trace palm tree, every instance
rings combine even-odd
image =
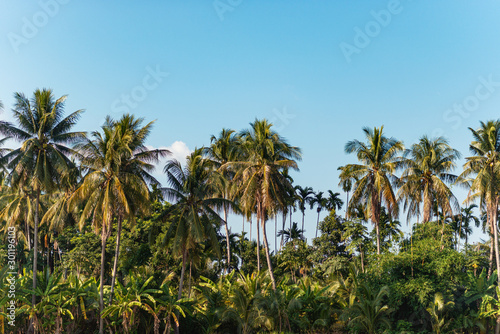
[[[348,211],[349,197],[349,193],[352,189],[353,181],[351,178],[344,178],[339,182],[339,186],[342,186],[342,190],[346,193],[346,202],[345,219],[347,219]],[[344,167],[339,167],[338,170],[342,171]]]
[[[121,192],[125,195],[122,203],[116,207],[117,229],[117,234],[115,256],[112,274],[112,278],[110,296],[110,302],[112,301],[117,271],[117,266],[119,257],[122,223],[126,218],[129,224],[134,224],[137,213],[145,214],[149,211],[150,192],[147,184],[159,186],[159,182],[151,175],[160,159],[171,153],[165,149],[148,149],[145,142],[151,131],[154,121],[142,126],[144,118],[135,118],[133,115],[125,114],[117,121],[113,123],[114,135],[114,140],[125,146],[123,149],[123,154],[119,158],[119,162],[118,181],[115,185],[124,185],[124,189],[117,189],[117,193]],[[128,193],[132,193],[130,197]]]
[[[51,89],[37,89],[30,100],[22,93],[14,93],[15,103],[13,111],[18,127],[7,122],[0,122],[0,132],[22,142],[21,147],[7,154],[4,158],[8,163],[8,167],[10,171],[9,179],[11,186],[15,188],[26,187],[31,189],[35,199],[34,222],[33,292],[35,291],[37,282],[38,234],[40,197],[42,192],[49,193],[57,189],[59,177],[73,164],[68,158],[74,152],[65,145],[74,143],[85,138],[85,134],[81,132],[69,132],[79,119],[83,110],[78,110],[64,117],[64,103],[67,96],[63,96],[55,100]],[[32,298],[33,307],[36,302],[36,297],[33,293]]]
[[[468,242],[468,235],[472,234],[472,230],[470,224],[472,221],[476,227],[479,227],[481,223],[478,217],[474,216],[473,213],[474,208],[478,208],[476,204],[471,204],[463,208],[461,208],[461,212],[458,218],[459,218],[461,226],[460,231],[465,237],[465,246],[467,246]]]
[[[375,226],[377,237],[377,254],[380,254],[380,235],[379,226],[381,207],[384,202],[388,210],[390,216],[397,216],[398,212],[398,204],[393,189],[393,184],[397,179],[394,174],[399,165],[400,160],[397,156],[403,149],[403,142],[383,136],[383,127],[373,129],[367,128],[362,128],[368,142],[364,143],[357,140],[349,141],[345,146],[346,153],[356,153],[358,159],[361,164],[350,164],[341,168],[340,180],[356,180],[352,197],[348,205],[349,210],[360,204],[367,204],[367,215]]]
[[[390,323],[387,314],[390,308],[386,305],[383,305],[383,298],[389,295],[389,286],[383,286],[377,293],[364,284],[359,285],[360,294],[358,297],[358,301],[352,306],[352,310],[358,315],[350,321],[359,323],[369,334],[375,334],[378,326],[384,325],[390,328]]]
[[[305,239],[303,233],[304,231],[298,228],[298,224],[295,222],[293,222],[292,227],[288,229],[278,231],[277,235],[283,237],[284,239],[284,243],[295,240],[303,240]]]
[[[117,244],[112,281],[113,288],[116,275],[117,259],[119,255],[119,248],[122,222],[126,219],[132,224],[137,213],[146,213],[149,207],[149,190],[146,183],[159,184],[149,173],[155,168],[150,162],[156,162],[160,156],[164,156],[167,152],[163,150],[149,150],[145,148],[144,141],[150,131],[151,123],[141,128],[142,119],[137,119],[129,115],[124,115],[119,121],[115,121],[108,117],[102,128],[102,134],[96,131],[92,133],[93,140],[88,140],[77,147],[80,154],[80,159],[83,167],[87,172],[81,184],[75,191],[68,202],[71,207],[78,203],[83,203],[83,208],[79,222],[80,230],[86,220],[90,218],[96,234],[101,233],[101,273],[100,296],[100,312],[104,309],[103,293],[104,277],[105,251],[106,242],[111,232],[113,221],[117,220]],[[100,323],[100,333],[103,333],[103,324],[101,316]]]
[[[296,194],[296,198],[299,205],[299,208],[302,213],[302,230],[304,230],[304,226],[305,214],[306,205],[311,203],[314,193],[313,189],[310,187],[302,187],[297,185],[296,187],[295,185]]]
[[[211,137],[211,146],[207,149],[209,158],[214,164],[215,169],[217,169],[219,173],[215,175],[216,189],[219,196],[225,199],[232,200],[236,199],[238,184],[233,180],[235,172],[228,169],[221,169],[221,167],[228,162],[237,160],[240,153],[238,149],[239,139],[234,130],[222,129],[222,130],[218,138],[214,136]],[[224,224],[226,235],[227,263],[227,272],[229,272],[231,261],[231,250],[229,238],[229,231],[227,219],[229,208],[227,201],[223,206],[224,219]]]
[[[344,203],[340,198],[340,193],[336,192],[334,194],[332,190],[328,190],[328,194],[327,201],[325,206],[329,211],[336,210],[340,210],[342,207]]]
[[[323,192],[320,191],[314,195],[310,203],[311,208],[311,210],[315,204],[317,208],[317,215],[318,213],[317,222],[315,236],[316,238],[319,224],[319,219],[320,213],[325,206],[326,208],[327,202],[327,198],[323,198]]]
[[[177,299],[181,299],[186,265],[191,252],[197,245],[209,240],[216,252],[220,251],[217,241],[217,237],[212,220],[222,224],[223,220],[213,209],[213,207],[220,207],[226,204],[231,205],[229,200],[209,196],[214,193],[213,186],[210,180],[215,172],[211,167],[211,161],[203,156],[203,149],[195,149],[187,158],[186,166],[183,168],[177,160],[168,161],[164,168],[170,187],[162,190],[167,200],[171,200],[175,203],[171,208],[162,218],[169,217],[177,217],[175,222],[171,225],[165,237],[164,243],[171,238],[173,239],[173,250],[182,257],[182,266]]]
[[[497,268],[500,268],[500,258],[498,250],[497,213],[499,198],[500,185],[498,181],[500,178],[499,172],[500,164],[500,120],[480,123],[480,128],[476,130],[470,129],[473,136],[473,140],[470,145],[470,150],[474,156],[466,158],[466,162],[464,166],[464,171],[459,178],[466,184],[470,186],[470,190],[467,199],[469,202],[476,198],[485,203],[488,224],[490,228],[495,255]],[[497,320],[497,333],[499,332],[500,316]],[[497,278],[500,285],[500,270],[497,270]]]
[[[442,137],[431,139],[424,135],[417,144],[413,144],[411,149],[405,151],[403,160],[404,170],[400,179],[402,185],[398,193],[398,198],[400,202],[404,202],[404,209],[408,211],[408,219],[413,216],[418,216],[420,213],[420,204],[423,203],[423,214],[422,223],[430,221],[433,210],[433,203],[435,201],[444,214],[450,217],[453,215],[453,209],[458,210],[459,205],[457,200],[451,191],[448,185],[454,183],[457,179],[456,175],[451,174],[456,165],[455,162],[460,157],[460,153],[449,146],[447,141]]]
[[[278,210],[285,205],[286,192],[291,186],[288,179],[281,173],[284,169],[291,169],[298,170],[297,164],[294,159],[299,160],[301,156],[299,148],[291,146],[277,133],[271,130],[272,124],[265,120],[255,120],[250,129],[242,132],[242,147],[248,160],[236,162],[238,171],[235,177],[241,179],[243,184],[242,195],[242,203],[255,203],[257,214],[257,219],[261,224],[268,268],[274,290],[276,287],[269,252],[269,247],[266,232],[266,220],[276,214]]]

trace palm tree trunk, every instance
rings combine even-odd
[[[104,308],[103,292],[104,278],[105,256],[106,243],[107,235],[105,226],[103,226],[102,229],[101,244],[102,242],[101,249],[101,261],[100,284],[100,290],[99,311],[100,309],[99,316],[99,332],[100,334],[104,334],[103,321],[102,313]]]
[[[275,238],[275,253],[277,253],[277,213],[275,216],[275,234],[274,232]]]
[[[263,238],[266,254],[266,258],[269,272],[272,284],[273,290],[276,290],[276,285],[273,273],[273,271],[270,257],[267,237],[265,224],[265,220],[261,218],[262,228],[263,234]]]
[[[109,303],[111,304],[113,299],[114,289],[116,279],[117,267],[119,256],[120,245],[121,237],[122,224],[122,220],[119,216],[118,218],[117,227],[117,235],[115,252],[115,256],[112,275],[112,280],[111,284],[110,297]]]
[[[282,231],[284,231],[285,230],[286,220],[287,215],[285,211],[283,211],[283,218]],[[280,246],[280,250],[281,250],[283,246],[284,236],[282,233],[281,237]]]
[[[379,221],[375,222],[376,231],[377,239],[377,255],[380,255],[380,235],[379,226],[379,222],[377,222]]]
[[[229,235],[229,231],[227,221],[227,207],[225,203],[223,207],[224,213],[224,223],[226,235],[226,239],[227,255],[227,266],[226,270],[228,274],[230,270],[231,257],[231,253]]]
[[[29,226],[27,219],[26,221],[26,234],[28,246],[28,250],[31,251],[31,242]]]
[[[345,214],[345,218],[346,220],[348,215],[349,199],[349,191],[346,192],[347,196],[346,207]]]
[[[493,271],[493,267],[494,249],[494,229],[489,212],[488,210],[487,212],[487,221],[490,228],[490,247],[489,262],[488,277],[489,279]]]
[[[260,266],[261,268],[260,261],[260,229],[259,224],[261,220],[262,222],[262,217],[257,217],[257,262],[258,272],[260,272]]]
[[[316,229],[315,238],[317,238],[317,236],[319,225],[319,221],[320,211],[318,211],[317,224]]]
[[[36,205],[35,211],[34,232],[34,240],[33,267],[33,291],[37,290],[36,289],[37,283],[37,261],[38,255],[37,257],[38,247],[38,234],[39,212],[39,206],[40,190],[37,190],[36,195],[36,201],[35,205]],[[32,306],[35,307],[36,303],[36,297],[34,292],[32,295]]]
[[[302,231],[304,231],[304,224],[305,216],[305,212],[303,212],[302,223]]]
[[[500,257],[498,245],[497,221],[497,219],[498,198],[495,198],[493,207],[491,209],[490,207],[491,213],[491,220],[494,232],[494,240],[495,254],[497,273],[497,278],[499,286],[500,284]],[[496,323],[495,334],[500,334],[500,316],[497,316]],[[497,299],[500,298],[500,296],[497,296]]]
[[[249,223],[250,225],[249,232],[249,241],[252,241],[252,218],[250,215],[250,219]]]

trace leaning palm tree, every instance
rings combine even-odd
[[[261,224],[268,268],[273,288],[276,288],[269,251],[269,247],[266,232],[266,222],[268,218],[274,216],[285,204],[286,193],[290,186],[289,181],[281,172],[285,169],[291,169],[298,170],[296,160],[301,158],[300,149],[290,145],[277,133],[271,129],[272,124],[265,120],[258,120],[250,124],[251,128],[242,132],[242,147],[248,160],[228,164],[228,168],[234,165],[238,171],[235,177],[242,180],[243,187],[241,196],[243,202],[256,203],[257,219]]]
[[[8,162],[7,168],[11,171],[8,177],[10,185],[15,188],[23,187],[30,188],[35,199],[34,224],[33,291],[36,291],[37,275],[39,209],[40,203],[41,192],[49,193],[57,189],[59,177],[73,164],[68,158],[74,152],[65,145],[74,143],[86,137],[84,132],[70,132],[71,128],[76,124],[83,110],[78,110],[64,117],[64,103],[67,96],[63,96],[56,100],[51,89],[37,89],[30,100],[22,93],[14,93],[15,102],[13,113],[18,126],[5,122],[0,122],[0,132],[22,142],[21,147],[7,154],[3,159]],[[33,307],[36,302],[36,297],[33,293],[32,298]]]
[[[464,171],[460,176],[460,180],[470,188],[467,200],[469,202],[477,198],[486,205],[487,220],[489,225],[494,249],[497,268],[500,268],[500,258],[498,250],[497,211],[499,202],[500,182],[500,120],[495,121],[481,122],[479,130],[470,129],[474,138],[470,145],[470,150],[474,156],[467,157],[464,167]],[[496,333],[500,333],[500,316],[497,320],[497,326]],[[500,270],[497,270],[498,283],[500,284]]]
[[[295,185],[296,195],[296,199],[299,206],[299,208],[302,213],[302,230],[304,230],[304,225],[305,215],[306,205],[311,203],[314,193],[312,187],[302,187],[298,185],[296,187]]]
[[[408,220],[412,217],[420,215],[420,207],[423,203],[422,217],[422,223],[430,221],[433,210],[433,203],[435,202],[444,214],[449,217],[453,216],[453,211],[458,210],[459,205],[449,186],[457,180],[457,176],[451,173],[456,166],[455,161],[460,158],[460,153],[456,150],[450,147],[446,139],[440,137],[433,139],[423,136],[418,143],[412,145],[410,149],[405,151],[404,158],[402,163],[405,168],[400,179],[401,187],[398,193],[398,200],[404,203],[404,208],[408,213]]]
[[[393,184],[397,179],[394,174],[399,166],[399,160],[398,155],[403,149],[403,143],[393,138],[389,138],[383,135],[383,127],[373,129],[367,128],[363,128],[366,138],[366,144],[357,140],[349,141],[345,146],[346,153],[356,153],[358,159],[361,164],[351,164],[341,167],[340,180],[355,180],[354,188],[351,200],[348,204],[348,212],[359,204],[366,204],[367,208],[367,215],[375,226],[377,237],[377,254],[380,254],[380,234],[379,227],[380,215],[382,204],[386,206],[390,215],[395,217],[398,213],[399,207],[393,189]]]

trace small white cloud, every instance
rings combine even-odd
[[[168,157],[171,159],[176,159],[184,165],[186,161],[186,157],[192,152],[184,142],[180,141],[175,141],[174,143],[167,147],[164,148],[168,149],[172,154]]]

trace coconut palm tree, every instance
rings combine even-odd
[[[295,185],[296,197],[299,208],[302,213],[302,230],[304,230],[304,225],[305,215],[306,205],[311,203],[314,193],[312,187],[304,187],[304,188],[298,185],[296,187]]]
[[[64,117],[64,103],[67,96],[63,96],[56,100],[51,89],[36,89],[31,100],[21,93],[14,93],[15,103],[13,111],[17,126],[7,122],[0,122],[0,132],[6,136],[10,136],[22,143],[21,147],[8,153],[4,158],[8,163],[7,167],[11,171],[8,177],[10,185],[15,188],[25,187],[31,189],[35,199],[34,226],[33,291],[36,291],[38,248],[38,234],[40,197],[42,193],[49,193],[58,188],[58,181],[60,177],[72,164],[69,158],[74,152],[65,145],[75,143],[85,138],[85,132],[69,132],[80,117],[83,110],[78,110]],[[33,293],[32,298],[33,307],[36,302],[36,297]]]
[[[159,218],[176,217],[175,221],[170,227],[165,237],[164,243],[173,238],[173,250],[182,257],[182,266],[177,299],[181,299],[186,266],[191,252],[196,246],[208,240],[216,252],[220,252],[213,220],[218,224],[223,224],[223,219],[214,211],[213,207],[221,207],[226,204],[230,205],[233,203],[223,198],[210,197],[214,193],[213,185],[210,181],[213,173],[217,173],[211,167],[211,161],[203,156],[204,149],[195,149],[187,158],[186,166],[183,168],[178,160],[171,160],[165,165],[164,169],[170,188],[161,188],[166,199],[175,202],[170,210]]]
[[[318,213],[317,222],[315,236],[316,238],[319,224],[319,220],[320,212],[326,207],[327,203],[327,198],[323,198],[323,192],[320,191],[314,195],[310,203],[311,210],[316,204],[317,210],[317,215]]]
[[[110,302],[112,301],[117,271],[117,267],[119,256],[122,224],[125,219],[132,225],[135,221],[136,214],[145,214],[149,211],[150,193],[148,185],[153,185],[157,186],[160,184],[152,174],[159,159],[167,156],[170,152],[165,149],[150,149],[146,147],[146,141],[151,131],[154,121],[142,126],[144,118],[136,118],[132,115],[126,114],[113,123],[113,127],[115,140],[127,147],[123,149],[123,155],[119,157],[119,169],[118,176],[120,183],[126,186],[125,190],[134,194],[122,202],[123,206],[117,206],[116,216],[117,222],[117,234],[115,256],[112,274],[110,297]],[[125,197],[129,194],[124,193]]]
[[[222,129],[219,137],[211,136],[211,144],[207,151],[209,159],[213,162],[214,166],[218,173],[214,174],[215,178],[214,182],[216,185],[215,189],[219,197],[233,201],[236,200],[236,196],[238,195],[238,183],[233,181],[234,175],[234,171],[227,169],[221,169],[222,166],[229,162],[238,160],[240,152],[238,147],[239,139],[234,130]],[[227,202],[223,206],[223,217],[226,236],[227,264],[226,272],[229,272],[231,261],[231,250],[229,238],[229,230],[227,220],[228,213],[230,208]]]
[[[469,128],[473,136],[473,140],[470,145],[470,150],[474,156],[467,157],[464,167],[464,171],[460,176],[461,181],[470,187],[469,193],[467,199],[469,202],[477,198],[486,205],[487,222],[490,227],[497,268],[500,268],[500,258],[498,250],[497,215],[500,187],[500,152],[500,120],[495,121],[481,122],[479,129],[475,130]],[[496,333],[500,332],[500,316],[497,321],[497,329]],[[497,278],[500,285],[500,270],[497,270]]]
[[[261,224],[268,268],[273,288],[276,289],[269,252],[269,247],[266,232],[266,222],[268,218],[274,216],[285,204],[286,193],[290,186],[289,181],[281,172],[285,169],[291,169],[298,170],[296,160],[301,158],[300,149],[290,145],[277,133],[271,129],[272,125],[266,119],[254,121],[249,130],[245,130],[241,133],[242,141],[242,149],[245,153],[248,160],[233,163],[239,169],[235,177],[240,179],[243,185],[242,192],[242,203],[255,203],[257,215],[257,219]]]
[[[115,121],[108,116],[102,128],[102,133],[95,131],[92,134],[93,139],[84,142],[77,146],[80,156],[81,163],[86,172],[82,183],[74,192],[69,201],[70,207],[83,202],[83,207],[79,222],[80,230],[88,218],[91,220],[95,233],[101,233],[101,273],[100,296],[100,309],[102,313],[104,306],[103,296],[105,251],[106,242],[111,232],[113,221],[117,220],[117,247],[113,275],[113,279],[116,274],[117,257],[119,256],[119,249],[121,230],[121,223],[126,219],[132,224],[137,213],[146,213],[149,207],[149,190],[146,183],[159,183],[149,174],[154,168],[153,163],[158,160],[159,156],[164,156],[167,152],[160,150],[151,151],[145,148],[144,141],[150,131],[151,123],[141,128],[142,119],[137,119],[129,115],[124,115],[119,121]],[[103,323],[101,317],[100,324],[100,333],[103,333]]]
[[[383,135],[383,127],[373,129],[367,128],[363,128],[366,138],[366,144],[357,140],[349,141],[345,146],[346,153],[356,153],[358,159],[361,164],[350,164],[342,167],[340,177],[341,181],[350,179],[355,181],[352,197],[348,205],[349,211],[359,204],[367,204],[367,215],[375,226],[377,237],[377,254],[380,254],[380,234],[379,227],[380,215],[382,204],[385,204],[390,216],[397,216],[399,209],[397,201],[393,189],[393,184],[397,179],[394,174],[400,164],[400,160],[398,155],[403,149],[403,143],[393,138],[389,138]]]
[[[423,136],[418,143],[412,145],[410,149],[405,151],[403,162],[404,170],[400,179],[401,187],[398,193],[398,200],[404,203],[404,208],[408,213],[408,220],[412,217],[420,215],[420,205],[423,204],[422,215],[422,223],[430,221],[433,210],[433,205],[434,201],[447,217],[453,216],[453,211],[458,210],[459,205],[449,186],[457,180],[457,175],[450,174],[456,166],[455,161],[460,158],[460,153],[456,150],[450,147],[446,139],[440,137],[433,139]]]

